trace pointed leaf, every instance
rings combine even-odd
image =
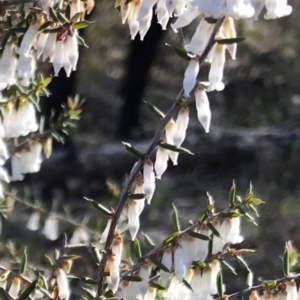
[[[140,244],[137,238],[133,241],[133,248],[135,256],[138,260],[142,258],[141,247],[140,249]]]
[[[183,49],[181,49],[177,47],[166,43],[165,45],[171,48],[175,53],[175,54],[184,59],[188,61],[192,60],[191,59],[191,55],[190,57],[187,52]]]
[[[266,202],[264,202],[260,199],[256,198],[252,198],[248,203],[254,205],[259,205],[264,203]]]
[[[184,283],[182,284],[190,290],[190,291],[194,293],[193,289],[192,288],[188,282],[184,279],[183,279],[182,283]]]
[[[140,282],[144,280],[142,277],[138,276],[125,276],[124,275],[123,280],[135,282]]]
[[[208,241],[209,239],[210,241],[210,237],[196,232],[191,230],[188,232],[189,235],[195,238]]]
[[[108,209],[99,203],[91,199],[85,197],[83,198],[89,202],[91,202],[94,207],[99,211],[105,214],[106,215],[111,216],[112,214],[111,210]]]
[[[224,294],[223,283],[223,278],[221,270],[218,272],[217,279],[217,289],[219,297],[222,298]]]
[[[27,247],[25,247],[22,255],[20,267],[19,271],[21,275],[22,274],[23,274],[27,267]]]
[[[239,43],[245,40],[245,38],[243,37],[239,37],[235,38],[221,39],[216,39],[215,41],[219,44],[230,44]]]
[[[256,207],[251,204],[248,204],[247,207],[253,212],[254,212],[257,217],[259,217],[259,215],[257,209],[255,208]]]
[[[220,238],[221,238],[220,234],[216,229],[211,223],[207,223],[207,226],[209,229],[213,234],[214,235]]]
[[[161,270],[166,271],[164,272],[170,273],[170,270],[155,257],[150,257],[150,261]]]
[[[174,145],[169,144],[164,142],[160,142],[159,145],[160,146],[163,148],[167,149],[168,150],[175,151],[173,152],[186,153],[192,155],[194,155],[191,151],[187,149],[182,147],[178,147]]]
[[[173,233],[169,236],[163,241],[163,245],[167,245],[173,242],[178,237],[180,233],[179,232],[175,232]]]
[[[247,264],[243,258],[241,257],[243,256],[237,255],[233,255],[233,257],[237,260],[239,264],[245,268],[250,272],[251,272]]]
[[[173,206],[172,215],[172,219],[173,227],[175,231],[180,231],[180,226],[178,217],[178,213],[177,209],[174,204],[172,204]]]
[[[96,285],[97,285],[97,280],[87,277],[80,277],[80,280],[83,282],[87,284]]]
[[[233,183],[231,187],[229,192],[228,203],[229,207],[233,207],[235,205],[236,193],[236,186],[234,180]]]
[[[152,281],[150,281],[149,283],[149,287],[150,286],[159,290],[165,290],[166,288],[160,285],[159,284]]]
[[[124,142],[122,142],[122,143],[129,152],[134,155],[140,159],[144,159],[144,155],[139,151],[133,147],[132,148],[131,144]]]
[[[146,198],[147,196],[147,194],[128,194],[127,198],[129,199],[136,200],[142,200]]]
[[[52,260],[49,256],[45,255],[45,259],[47,264],[51,267],[55,266],[54,265],[53,261]]]
[[[155,246],[153,242],[149,237],[148,235],[142,232],[143,237],[144,235],[144,240],[148,247],[152,249],[156,247]]]
[[[221,260],[222,267],[223,266],[226,268],[235,275],[237,275],[237,274],[234,268],[229,264],[225,261],[223,260]]]
[[[72,15],[71,22],[72,24],[76,23],[81,17],[82,16],[82,12],[80,12],[76,13],[73,17]]]
[[[155,106],[151,103],[146,101],[144,101],[147,105],[150,110],[158,117],[161,119],[163,119],[165,116],[166,115],[162,112]]]
[[[289,252],[287,247],[286,246],[283,254],[283,272],[285,277],[289,276],[290,270],[290,263]]]
[[[95,245],[91,243],[91,251],[92,255],[98,265],[100,263],[102,258],[100,253],[98,249]]]
[[[76,22],[73,26],[72,25],[73,29],[81,29],[85,28],[93,22],[91,22],[86,20],[81,20],[83,21]]]

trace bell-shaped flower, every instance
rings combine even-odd
[[[187,1],[185,0],[178,0],[176,1],[175,12],[176,16],[179,16],[183,14],[185,10],[187,3]]]
[[[178,17],[176,21],[171,26],[176,33],[178,29],[184,27],[188,25],[201,14],[201,13],[197,7],[194,7],[186,11]]]
[[[220,18],[222,15],[223,17],[223,8],[225,0],[209,0],[211,1],[203,0],[196,1],[197,2],[199,10],[207,17]]]
[[[36,53],[38,60],[42,54],[44,50],[45,44],[49,35],[49,33],[43,33],[41,32],[38,37],[37,43],[36,45],[36,49],[37,51]]]
[[[180,283],[182,281],[187,270],[186,264],[186,260],[185,253],[183,249],[180,245],[178,245],[175,247],[174,254],[174,271],[176,276]]]
[[[287,0],[265,0],[265,6],[267,11],[265,15],[264,16],[265,19],[274,19],[279,18],[290,15],[292,11],[292,7],[289,5],[287,5]]]
[[[224,37],[224,38],[229,39],[236,38],[236,32],[235,28],[234,21],[232,18],[228,17],[226,17],[222,25],[221,30]],[[232,59],[235,60],[236,56],[237,48],[237,43],[232,43],[234,44],[227,44],[226,47]]]
[[[61,300],[66,299],[64,300],[68,300],[70,295],[70,289],[68,281],[65,273],[63,269],[59,268],[57,268],[55,272],[57,283],[59,290],[58,295]]]
[[[76,14],[81,12],[81,4],[80,2],[82,1],[78,0],[72,0],[71,3],[71,9],[70,16],[72,17]]]
[[[216,254],[222,251],[222,250],[224,246],[224,242],[222,238],[223,236],[224,238],[224,234],[221,234],[221,232],[225,231],[224,225],[222,223],[223,227],[221,229],[221,224],[219,219],[218,218],[214,218],[216,219],[213,219],[213,225],[218,232],[220,233],[221,237],[221,238],[218,237],[214,235],[213,238],[213,243],[212,254]],[[226,234],[227,236],[227,233]]]
[[[2,56],[0,60],[0,90],[6,89],[7,85],[11,85],[15,83],[16,79],[15,73],[17,64],[17,60],[15,54],[15,47],[14,43],[7,43],[4,49]]]
[[[32,231],[37,231],[40,227],[40,212],[38,210],[34,210],[36,211],[33,211],[28,221],[26,226],[27,228],[28,229]]]
[[[197,112],[198,119],[199,121],[207,134],[209,131],[211,119],[211,113],[210,106],[207,94],[204,88],[199,84],[200,85],[197,85],[194,91],[195,97],[195,101]]]
[[[46,219],[42,233],[47,239],[53,241],[58,239],[59,235],[59,227],[58,220],[54,217],[50,216]]]
[[[296,300],[298,299],[297,286],[295,280],[292,279],[292,280],[286,282],[286,286],[287,298],[289,300]]]
[[[174,133],[173,138],[174,145],[180,147],[184,140],[186,135],[186,131],[188,126],[189,120],[189,110],[188,106],[182,106],[179,110],[175,125]]]
[[[168,144],[172,144],[173,146],[174,142],[173,136],[174,138],[175,123],[173,119],[171,119],[168,123],[165,128],[165,135],[166,141]]]
[[[22,161],[20,156],[18,153],[14,153],[11,158],[11,163],[12,177],[12,181],[22,181],[24,178],[23,172]]]
[[[139,28],[140,40],[143,41],[145,36],[149,29],[150,28],[152,19],[153,13],[152,9],[151,9],[148,15],[147,15],[143,18],[139,20],[138,18],[139,24]],[[144,3],[143,1],[142,3]]]
[[[3,124],[6,139],[7,138],[11,138],[28,135],[30,132],[34,132],[38,130],[38,125],[36,117],[35,110],[33,104],[26,100],[23,102],[21,102],[19,107],[17,111],[11,104],[7,105],[4,113]]]
[[[77,67],[78,57],[79,59],[79,54],[77,38],[77,32],[75,31],[72,36],[68,35],[66,43],[65,55],[65,60],[64,67],[67,74],[70,74],[69,68],[71,66],[72,70],[75,71]],[[69,66],[68,61],[70,64],[70,66]]]
[[[183,252],[185,269],[188,270],[194,260],[195,256],[195,246],[194,241],[195,239],[187,234],[183,234],[177,241],[180,247],[182,248]]]
[[[243,236],[240,235],[240,226],[241,218],[239,217],[234,217],[236,218],[229,219],[225,219],[223,223],[225,223],[227,228],[225,231],[227,232],[229,226],[229,231],[227,235],[221,235],[224,241],[227,243],[235,244],[240,243],[244,240]],[[223,225],[222,223],[222,225],[221,228]]]
[[[131,5],[127,21],[130,30],[131,40],[134,40],[135,37],[139,31],[139,22],[137,19],[141,5],[141,2],[139,2],[139,3],[135,5]]]
[[[250,18],[254,16],[255,11],[253,7],[249,1],[239,0],[226,0],[226,5],[223,11],[225,15],[231,17],[235,19],[246,19]]]
[[[172,249],[169,247],[167,247],[164,251],[162,256],[161,263],[171,271],[172,263],[173,265],[172,256]],[[163,270],[160,270],[160,276],[162,283],[163,286],[166,286],[167,282],[170,277],[170,273]]]
[[[194,260],[199,260],[203,262],[204,262],[207,257],[208,253],[208,240],[196,239],[194,240],[195,250],[195,255]],[[204,236],[208,236],[208,229],[204,225],[203,228],[202,226],[198,232],[198,233],[204,235]]]
[[[108,258],[109,274],[111,275],[109,275],[111,283],[111,288],[114,294],[117,291],[119,283],[120,278],[119,269],[119,264],[120,266],[118,259],[113,255],[112,255]]]
[[[253,19],[257,21],[260,14],[264,7],[265,1],[259,0],[252,0],[250,1],[252,6],[253,7],[255,12],[254,13]]]
[[[54,54],[55,44],[56,46],[57,33],[49,33],[45,42],[43,50],[43,61],[45,61],[49,56],[49,58],[51,62]]]
[[[117,230],[114,234],[114,236],[112,248],[112,254],[114,255],[114,259],[115,261],[118,265],[119,266],[121,262],[123,249],[123,240],[121,236]]]
[[[252,291],[249,297],[249,300],[260,300],[261,299],[258,295],[256,290]]]
[[[161,179],[162,174],[166,171],[168,165],[169,153],[166,149],[159,146],[158,146],[156,154],[156,158],[154,167],[157,179]]]
[[[216,294],[218,293],[217,284],[217,278],[218,274],[221,269],[220,263],[218,259],[214,259],[210,264],[211,272],[211,281],[210,290],[210,294]]]
[[[211,35],[213,28],[213,24],[210,24],[203,18],[199,23],[193,36],[189,44],[185,45],[185,50],[195,55],[201,56],[204,50]]]
[[[121,16],[122,24],[126,24],[125,23],[129,15],[132,8],[133,5],[134,7],[134,3],[131,2],[129,3],[128,4],[126,0],[121,0],[120,7],[120,14]]]
[[[145,161],[143,168],[144,189],[144,192],[147,196],[147,203],[150,204],[155,190],[155,176],[153,167],[153,163],[149,159]]]
[[[170,17],[172,17],[176,6],[177,0],[170,0],[166,1],[166,4],[168,12]]]
[[[112,217],[108,217],[107,225],[106,225],[105,229],[102,234],[101,236],[100,243],[105,243],[107,239],[110,228],[112,221]]]
[[[157,7],[157,15],[158,23],[161,24],[163,30],[166,30],[166,27],[169,20],[169,14],[166,3],[168,1],[166,0],[158,0]]]
[[[89,232],[84,228],[80,226],[78,227],[77,227],[73,233],[72,237],[70,239],[69,243],[72,244],[83,244],[87,245],[90,243],[91,237]]]
[[[167,293],[165,293],[164,298],[166,300],[178,300],[182,299],[180,291],[181,293],[182,283],[178,280],[177,276],[174,276],[172,279],[168,288]]]
[[[153,7],[155,4],[157,0],[145,0],[141,2],[143,3],[142,4],[140,8],[138,17],[137,19],[139,22],[151,14],[152,17],[152,11]]]
[[[14,299],[19,298],[19,293],[21,282],[21,281],[18,277],[14,277],[12,280],[12,282],[10,288],[8,292],[10,296]]]
[[[139,210],[138,203],[140,200],[133,200],[129,202],[128,207],[128,228],[131,236],[132,242],[135,239],[139,229],[140,225],[139,214]],[[143,199],[140,201],[144,201],[144,199]]]
[[[224,88],[224,83],[222,82],[223,78],[224,69],[225,61],[225,46],[222,44],[216,44],[213,50],[213,54],[209,73],[209,79],[210,85],[209,90],[211,91],[215,90],[218,91],[222,91]]]
[[[139,277],[143,278],[144,280],[138,283],[138,287],[139,291],[143,298],[147,292],[149,283],[149,277],[151,273],[152,270],[151,263],[147,262],[149,261],[147,260],[141,265],[139,273]]]
[[[54,76],[58,76],[61,69],[62,68],[64,68],[64,64],[66,63],[66,59],[67,59],[65,43],[62,41],[58,41],[55,46],[52,62],[54,70]],[[70,75],[71,70],[69,67],[66,71],[67,77],[71,76]]]
[[[125,280],[124,280],[120,283],[119,287],[122,291],[123,292],[123,296],[124,300],[127,299],[137,299],[138,294],[140,293],[138,287],[138,282],[129,282]]]
[[[19,49],[18,52],[19,55],[29,56],[34,39],[36,36],[38,31],[38,25],[36,24],[31,24],[24,35]]]
[[[184,77],[183,85],[184,93],[185,96],[189,96],[190,93],[194,88],[196,84],[197,75],[198,75],[200,68],[200,66],[199,61],[197,57],[193,58],[192,57],[185,72]]]

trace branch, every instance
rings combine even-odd
[[[37,205],[31,204],[31,203],[21,199],[10,193],[6,192],[5,194],[10,197],[11,197],[18,202],[23,204],[28,207],[38,211],[59,220],[63,221],[72,225],[75,227],[80,227],[82,228],[91,234],[99,237],[100,239],[100,235],[99,232],[93,230],[83,225],[72,220],[68,219],[61,215],[53,213],[51,213],[43,209]],[[72,245],[68,245],[67,248],[72,248]]]
[[[131,186],[134,182],[138,173],[143,167],[144,161],[140,159],[134,166],[122,190],[116,210],[112,221],[107,239],[104,250],[103,256],[99,266],[98,284],[98,288],[97,292],[100,297],[103,293],[103,286],[105,274],[105,268],[110,252],[111,247],[113,242],[113,234],[116,228],[116,226],[127,199],[127,195]],[[176,114],[179,108],[177,101],[182,97],[183,93],[183,89],[181,89],[180,93],[179,93],[175,102],[171,107],[167,114],[161,122],[159,126],[144,155],[145,158],[150,156],[153,151],[157,145],[165,128],[168,123]],[[221,26],[224,20],[224,17],[217,21],[205,49],[203,53],[199,59],[199,64],[202,64],[214,45],[215,43],[215,37]]]
[[[227,299],[234,299],[250,293],[253,291],[260,291],[264,289],[264,285],[263,283],[261,284],[256,286],[250,287],[240,291],[227,296],[226,300]],[[277,283],[275,284],[283,283],[287,281],[300,278],[300,273],[299,273],[292,276],[281,278],[282,279],[272,280]],[[220,298],[215,298],[221,300],[224,298],[218,297]]]
[[[7,272],[7,271],[14,275],[14,276],[19,278],[25,282],[25,283],[30,284],[33,282],[27,278],[23,275],[12,271],[2,266],[0,266],[0,270],[5,271],[3,272]],[[43,293],[47,298],[52,299],[53,299],[52,295],[46,290],[42,288],[40,288],[39,291]]]

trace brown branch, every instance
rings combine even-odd
[[[131,186],[134,182],[139,171],[142,169],[144,161],[140,159],[134,166],[130,173],[128,178],[122,190],[116,210],[112,221],[107,239],[104,250],[103,256],[99,266],[98,283],[98,288],[97,292],[100,297],[103,293],[103,288],[105,268],[113,241],[113,234],[116,228],[117,223],[125,204],[127,196]],[[167,114],[162,120],[159,126],[144,155],[145,157],[149,157],[155,148],[158,144],[162,134],[165,128],[168,123],[176,114],[179,108],[177,101],[182,97],[183,93],[183,88],[178,95],[176,101],[171,107]],[[224,20],[224,16],[216,22],[215,26],[204,51],[199,60],[199,64],[202,64],[214,45],[215,43],[215,37],[221,26]]]
[[[260,291],[264,289],[263,283],[261,284],[256,286],[250,287],[240,291],[227,296],[226,300],[227,299],[234,299],[243,296],[252,292],[253,291]],[[277,284],[287,282],[287,281],[300,278],[300,273],[297,274],[292,276],[281,278],[282,279],[272,280]],[[220,300],[224,298],[219,297],[218,299]]]

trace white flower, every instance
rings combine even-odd
[[[158,146],[156,154],[156,158],[154,168],[156,173],[156,177],[157,179],[161,179],[162,174],[166,171],[168,164],[168,160],[169,156],[168,154],[168,150],[165,149],[159,146]]]
[[[225,61],[225,46],[222,44],[216,44],[213,49],[213,53],[212,58],[209,74],[209,78],[210,86],[209,90],[212,91],[214,90],[221,91],[224,89],[224,83],[222,82],[224,69]]]
[[[254,20],[258,20],[259,15],[261,12],[264,6],[265,2],[265,0],[251,0],[251,4],[254,9],[255,13],[254,11],[254,17],[253,15]]]
[[[149,286],[149,287],[146,294],[145,293],[144,300],[155,300],[156,298],[156,290],[157,292],[156,288]]]
[[[133,40],[138,32],[139,32],[139,23],[137,19],[141,5],[141,2],[140,2],[136,5],[131,5],[127,21],[129,26],[131,36],[131,40]]]
[[[183,235],[178,239],[178,243],[181,248],[182,248],[183,252],[183,257],[184,255],[183,262],[186,270],[188,270],[189,269],[191,265],[194,260],[195,254],[195,249],[194,238],[193,238],[186,234],[187,235]],[[175,262],[175,257],[174,260]]]
[[[138,202],[141,200],[132,200],[128,205],[128,228],[131,236],[132,242],[135,239],[139,229],[140,225],[139,215],[139,211]],[[143,200],[140,201],[144,201],[144,198]]]
[[[15,277],[12,279],[12,283],[8,292],[11,297],[14,298],[18,298],[18,294],[20,289],[21,280],[17,277]]]
[[[101,236],[100,243],[105,243],[107,239],[111,224],[112,221],[112,217],[108,217],[107,225],[106,225],[105,229],[102,234]]]
[[[114,238],[112,248],[112,253],[114,256],[115,261],[118,266],[120,265],[122,257],[123,245],[123,240],[119,233],[116,231],[114,234]]]
[[[177,0],[168,0],[166,3],[167,9],[170,17],[172,17],[176,6]]]
[[[134,194],[144,194],[144,181],[142,177],[141,173],[139,173],[136,180],[136,188],[135,186]],[[144,208],[145,204],[145,199],[139,199],[136,204],[138,211],[138,215],[140,216]]]
[[[178,17],[176,21],[171,26],[176,33],[178,29],[184,27],[188,25],[196,18],[201,14],[201,13],[196,6],[195,8],[192,8],[186,11]]]
[[[200,66],[199,62],[197,58],[192,58],[189,63],[184,75],[184,79],[183,83],[184,93],[185,96],[189,96],[190,92],[194,89],[196,82],[197,76],[199,72],[200,68]]]
[[[43,232],[42,232],[47,239],[53,241],[58,239],[59,235],[59,227],[58,220],[54,217],[50,216],[46,219],[45,224],[43,230]]]
[[[142,4],[140,8],[137,20],[140,22],[141,20],[145,18],[151,14],[152,17],[152,9],[156,2],[156,0],[145,0],[141,2],[143,3]]]
[[[73,71],[75,71],[77,67],[78,57],[79,59],[79,54],[77,38],[77,34],[76,30],[73,34],[73,36],[69,36],[67,37],[65,53],[66,54],[64,67],[68,69],[66,71],[67,75],[69,72],[68,70],[69,66],[67,62],[67,60],[68,60],[70,64]]]
[[[187,270],[185,258],[185,254],[182,247],[179,245],[175,247],[174,254],[174,271],[177,278],[179,282],[182,282],[184,276]]]
[[[204,262],[208,254],[208,240],[196,239],[194,240],[195,250],[195,255],[194,259],[197,260]],[[203,236],[208,236],[208,231],[206,227],[202,227],[198,232],[200,234],[205,235]]]
[[[289,5],[287,5],[287,0],[265,0],[265,5],[267,12],[264,16],[265,19],[274,19],[279,18],[290,15],[292,11],[292,7]]]
[[[0,180],[3,181],[7,182],[8,184],[10,181],[9,176],[6,170],[7,169],[5,169],[2,167],[0,167]]]
[[[208,0],[210,1],[204,0],[200,0],[197,2],[199,10],[207,17],[220,18],[222,15],[223,17],[223,12],[222,12],[225,0]]]
[[[150,204],[155,190],[155,176],[153,168],[153,163],[148,159],[144,164],[143,169],[144,187],[144,191],[146,195],[147,193],[147,203]]]
[[[20,55],[19,58],[16,70],[17,70],[17,74],[18,76],[21,80],[21,84],[24,86],[29,86],[30,82],[30,79],[34,78],[36,67],[36,63],[35,58],[33,54],[27,55],[29,56]]]
[[[28,230],[34,231],[38,230],[40,226],[40,212],[36,210],[34,211],[33,211],[28,221],[26,226]]]
[[[186,135],[186,131],[188,126],[189,120],[189,110],[188,106],[182,106],[179,110],[175,125],[174,133],[173,138],[174,145],[180,147],[184,140]]]
[[[226,39],[236,38],[236,32],[233,19],[229,17],[226,17],[222,25],[221,29],[222,33]],[[234,61],[236,57],[237,45],[237,43],[232,43],[234,44],[228,44],[227,43],[226,48],[231,56],[231,57]]]
[[[70,290],[68,281],[65,273],[63,269],[58,268],[56,269],[57,283],[59,288],[59,292],[58,295],[61,300],[65,299],[68,300],[68,299],[70,295]]]
[[[172,249],[169,247],[168,247],[164,250],[161,262],[164,266],[166,266],[170,271],[173,263],[172,260]],[[160,276],[162,283],[163,286],[166,286],[167,282],[170,277],[170,273],[168,272],[163,271],[165,270],[160,270]]]
[[[15,45],[12,43],[7,43],[7,44],[4,49],[2,56],[0,60],[0,90],[6,89],[7,85],[11,85],[15,83],[16,79],[15,72],[17,63],[17,59],[15,55]]]
[[[173,144],[174,142],[173,138],[174,134],[175,127],[175,123],[173,119],[171,119],[168,123],[165,128],[165,132],[166,142],[169,144]]]
[[[33,104],[27,101],[21,102],[17,112],[12,106],[9,105],[8,104],[4,114],[3,125],[6,138],[11,138],[28,135],[30,132],[34,132],[38,130],[38,124],[36,118],[35,110]]]
[[[211,119],[211,113],[210,106],[206,91],[204,89],[201,85],[197,85],[194,92],[195,94],[195,100],[197,112],[198,119],[201,124],[205,130],[206,133],[210,132],[209,131]]]
[[[252,272],[248,272],[247,279],[247,285],[250,289],[253,285],[253,273]],[[297,296],[297,292],[296,290],[296,294]]]
[[[85,228],[81,227],[77,227],[73,233],[73,234],[69,242],[71,244],[80,244],[82,243],[88,245],[90,242],[90,238],[91,240],[90,234]]]
[[[214,259],[210,264],[211,272],[211,279],[210,290],[210,294],[217,294],[217,277],[219,272],[221,268],[220,263],[218,259]]]
[[[57,33],[49,33],[47,37],[46,41],[44,45],[43,54],[43,61],[44,61],[49,57],[51,62],[51,60],[52,60],[56,43],[57,35]]]
[[[157,7],[157,15],[158,23],[161,24],[163,30],[166,30],[166,26],[168,22],[169,18],[169,13],[167,8],[166,3],[167,0],[158,0]]]
[[[151,22],[153,13],[152,9],[151,9],[148,15],[147,15],[143,18],[139,20],[140,19],[136,19],[139,21],[139,26],[140,40],[143,41],[145,36],[149,29],[151,25]],[[143,1],[142,3],[144,3]]]
[[[149,277],[151,273],[152,268],[150,263],[147,261],[141,265],[139,273],[139,276],[144,279],[144,280],[138,283],[138,288],[143,298],[147,292],[148,288]]]
[[[46,42],[49,35],[49,33],[43,33],[41,32],[38,37],[37,46],[36,44],[37,55],[36,53],[38,60],[42,54],[43,53]]]
[[[185,10],[186,6],[186,0],[178,0],[176,1],[175,12],[177,16],[178,16],[182,15]]]
[[[37,24],[31,24],[24,35],[19,49],[18,52],[19,55],[29,56],[30,51],[33,43],[33,41],[37,33],[38,28]]]
[[[228,236],[222,235],[221,235],[225,243],[229,243],[234,244],[241,243],[244,239],[240,234],[240,226],[241,218],[239,217],[234,217],[236,218],[226,219],[225,219],[223,223],[227,223],[227,226],[229,226],[229,231],[227,235]],[[222,225],[223,227],[223,224]]]
[[[255,11],[251,4],[247,1],[241,0],[226,0],[226,6],[223,11],[225,15],[231,17],[235,19],[245,19],[250,18],[254,16]]]
[[[70,14],[72,18],[75,14],[76,14],[80,12],[81,12],[81,7],[80,0],[72,0],[71,3],[71,12]]]
[[[249,297],[249,300],[259,300],[262,299],[260,300],[266,299],[262,297],[262,298],[259,297],[257,293],[257,291],[253,290],[255,291],[252,291]]]
[[[120,276],[119,273],[119,265],[118,260],[116,257],[112,256],[110,256],[108,260],[109,271],[110,275],[111,284],[111,288],[114,294],[117,291],[119,283]]]
[[[286,284],[287,299],[290,300],[297,300],[298,295],[297,294],[297,286],[295,280],[289,280],[291,281],[287,281]]]

